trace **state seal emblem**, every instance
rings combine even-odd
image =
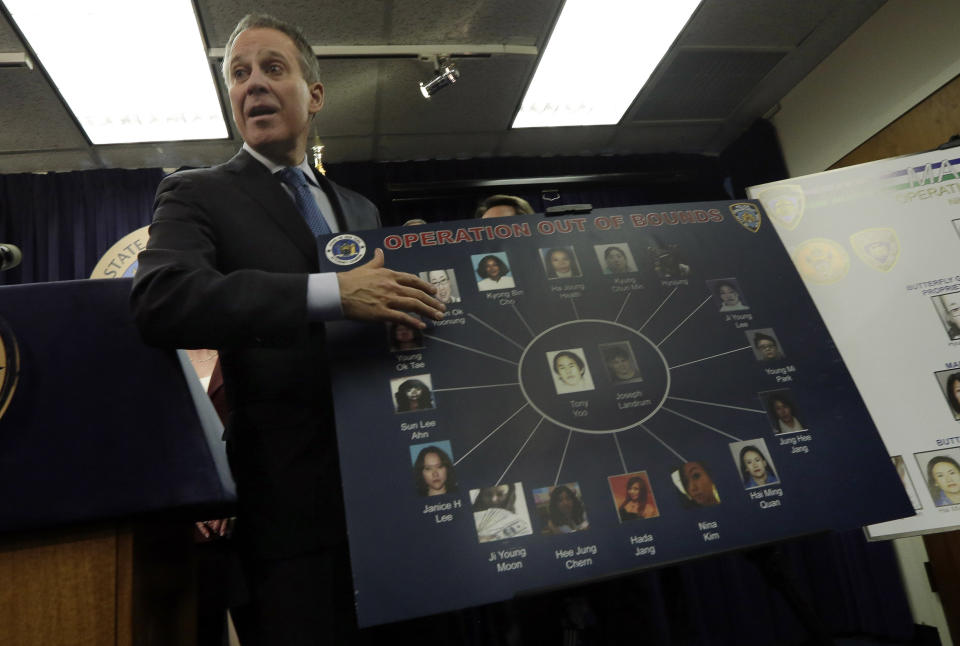
[[[19,374],[19,350],[11,328],[4,319],[0,318],[0,419],[4,415],[12,399],[16,386]]]
[[[890,228],[870,228],[855,233],[850,236],[850,244],[861,261],[869,267],[878,271],[886,272],[894,267],[898,259],[900,251],[900,244],[896,232]]]
[[[753,203],[737,203],[729,205],[730,212],[739,224],[749,231],[755,233],[759,230],[761,222],[761,216],[758,208]]]
[[[149,236],[149,226],[144,226],[124,236],[107,250],[96,265],[90,275],[90,279],[113,278],[122,278],[133,277],[138,266],[138,258],[139,252],[145,249]]]
[[[345,266],[354,264],[364,257],[366,250],[366,245],[364,241],[357,236],[350,234],[340,234],[330,239],[325,248],[326,257],[332,262],[336,264]]]
[[[808,240],[800,244],[792,254],[792,258],[802,278],[815,283],[824,284],[832,283],[840,280],[848,273],[850,264],[849,256],[841,245],[830,239],[817,238]]]
[[[757,197],[770,217],[774,218],[789,230],[796,229],[803,215],[805,206],[805,199],[802,188],[798,185],[786,184],[779,184],[759,191]]]

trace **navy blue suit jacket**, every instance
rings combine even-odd
[[[306,307],[307,275],[318,271],[318,248],[309,228],[278,180],[261,164],[244,151],[217,167],[179,172],[166,177],[158,187],[148,246],[141,254],[130,297],[135,319],[145,341],[156,346],[219,349],[230,414],[226,432],[231,468],[238,487],[238,537],[252,541],[257,552],[266,557],[288,557],[343,540],[342,503],[322,324],[308,322]],[[341,230],[379,227],[378,210],[367,198],[316,176],[329,197]]]

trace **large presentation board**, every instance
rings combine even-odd
[[[910,504],[866,410],[786,252],[758,205],[723,202],[598,210],[587,216],[505,218],[343,234],[325,241],[324,270],[351,269],[381,247],[391,268],[420,274],[437,285],[449,308],[445,319],[424,331],[344,322],[329,326],[341,463],[360,624],[369,625],[505,599],[520,592],[561,585],[832,528],[849,528],[909,514]]]
[[[960,351],[960,151],[953,149],[865,164],[751,188],[749,193],[764,204],[840,351],[872,415],[917,514],[867,528],[870,538],[886,538],[960,527]]]

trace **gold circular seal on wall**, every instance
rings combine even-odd
[[[19,352],[15,337],[9,325],[4,319],[0,317],[0,418],[2,418],[8,407],[13,396],[19,376]]]
[[[148,232],[149,226],[145,226],[128,234],[119,240],[105,252],[91,273],[90,279],[132,277],[138,265],[137,259],[140,251],[145,248],[149,236]]]

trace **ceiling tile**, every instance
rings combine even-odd
[[[452,2],[448,0],[427,0],[418,2],[394,2],[389,35],[390,44],[430,43],[519,44],[542,44],[561,4],[561,0],[539,0],[535,2],[518,2],[514,0],[477,0],[470,2]]]
[[[630,121],[647,120],[698,119],[726,118],[784,56],[784,52],[718,49],[681,50],[668,63],[653,85],[642,92],[639,102],[628,117]]]
[[[705,0],[679,40],[680,46],[745,46],[794,47],[838,6],[837,0],[724,0]],[[863,0],[842,0],[847,3],[856,4]]]
[[[41,72],[24,68],[0,68],[0,86],[5,90],[0,93],[0,152],[11,152],[48,149],[81,148],[88,144]]]
[[[126,168],[178,168],[183,166],[200,167],[215,165],[229,160],[241,148],[242,142],[227,140],[215,141],[175,142],[108,146],[98,146],[93,149],[105,168],[119,167]]]
[[[8,153],[0,156],[0,174],[10,174],[45,171],[52,172],[66,172],[80,170],[92,170],[100,167],[99,163],[94,159],[89,150],[63,150],[59,151],[46,151],[19,153]]]
[[[442,90],[428,100],[422,97],[418,84],[433,79],[433,70],[429,64],[411,60],[381,61],[381,92],[378,107],[378,132],[382,134],[487,132],[506,129],[510,124],[526,79],[533,65],[533,56],[503,55],[486,58],[455,60],[462,77],[455,85]]]
[[[24,51],[24,46],[16,34],[13,28],[2,13],[0,13],[0,52],[5,53],[18,53]]]
[[[239,20],[248,13],[265,13],[298,25],[311,45],[336,45],[383,44],[385,9],[390,4],[379,0],[351,0],[347,2],[340,0],[199,0],[199,12],[208,40],[208,47],[223,47]]]
[[[315,118],[314,128],[317,132],[340,136],[370,134],[374,129],[378,73],[377,61],[361,60],[320,60],[321,76],[325,91],[324,106]]]
[[[511,156],[531,156],[690,152],[715,154],[764,113],[887,0],[703,0],[703,4],[619,127],[510,130],[510,124],[537,60],[532,56],[501,56],[455,59],[463,78],[428,101],[419,94],[418,83],[432,78],[431,65],[412,59],[320,59],[327,100],[313,127],[322,135],[330,161],[348,161]],[[311,43],[319,45],[496,44],[543,45],[563,0],[468,0],[194,0],[210,47],[222,47],[238,20],[247,12],[264,12],[300,23]],[[129,167],[195,165],[223,161],[241,144],[222,82],[218,88],[233,138],[228,141],[102,147],[92,150],[42,73],[19,68],[0,69],[0,162],[20,171],[34,169],[31,164],[48,163],[58,171],[75,162],[77,169],[113,165]],[[0,16],[0,54],[25,51],[11,26]]]

